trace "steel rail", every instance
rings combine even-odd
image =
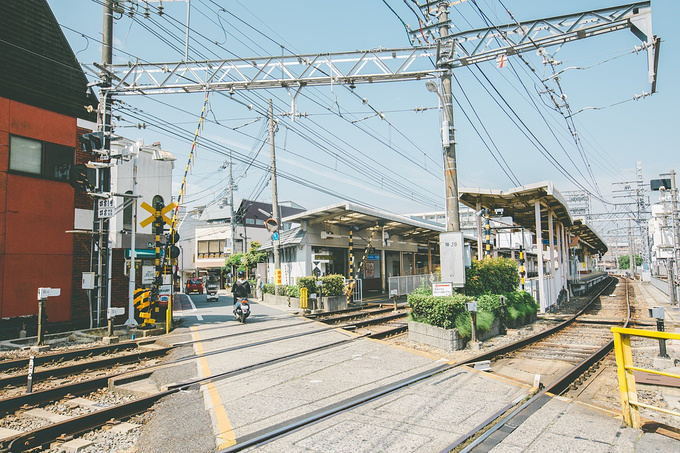
[[[33,378],[34,383],[37,381],[52,378],[66,376],[88,370],[96,370],[112,366],[132,363],[140,361],[145,359],[154,358],[165,354],[175,347],[167,347],[137,353],[114,357],[93,361],[85,361],[62,367],[57,367],[33,372]],[[0,379],[0,388],[12,385],[14,386],[26,384],[28,377],[28,373],[23,373],[17,375],[5,377]]]
[[[407,325],[404,325],[396,327],[380,332],[373,332],[367,337],[374,339],[380,339],[395,335],[401,334],[409,330]]]
[[[338,323],[343,321],[347,321],[355,319],[364,318],[374,315],[379,315],[385,313],[389,313],[394,311],[393,308],[385,308],[381,309],[368,312],[363,312],[359,314],[353,315],[349,315],[336,318],[318,320],[321,322],[328,324],[334,323]],[[358,325],[366,321],[357,321],[351,325],[357,325],[357,328],[362,327]]]
[[[367,327],[373,325],[380,324],[394,320],[404,318],[409,314],[405,313],[399,313],[391,315],[367,320],[353,323],[350,325],[357,329]],[[392,309],[389,310],[392,311]]]
[[[75,359],[78,358],[85,358],[92,355],[100,355],[109,352],[116,352],[130,349],[139,348],[140,346],[149,342],[148,340],[144,341],[133,341],[81,349],[42,355],[38,355],[34,357],[34,366],[38,366],[49,363]],[[18,358],[16,359],[6,360],[0,361],[0,372],[5,372],[12,369],[28,367],[29,358]]]

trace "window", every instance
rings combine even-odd
[[[207,240],[203,241],[198,241],[198,258],[217,258],[224,257],[225,240]]]
[[[255,224],[255,219],[251,218],[247,218],[245,219],[246,223],[247,224],[251,225]]]
[[[264,220],[260,219],[256,219],[255,221],[256,225],[264,225]]]
[[[297,258],[296,255],[297,255],[297,251],[295,247],[287,247],[282,250],[282,261],[285,262],[295,262]]]
[[[132,231],[132,227],[133,207],[134,202],[132,198],[124,197],[124,201],[125,205],[123,212],[123,230],[128,231]],[[132,190],[128,190],[125,194],[132,194]]]
[[[37,175],[52,179],[68,180],[71,167],[74,163],[74,149],[70,147],[17,136],[10,136],[10,150],[9,169],[13,171]]]

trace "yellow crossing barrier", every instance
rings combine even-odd
[[[655,370],[646,369],[634,366],[630,340],[632,336],[663,340],[680,340],[680,334],[665,332],[616,327],[612,327],[617,367],[618,380],[620,388],[623,419],[626,425],[639,429],[641,425],[639,409],[644,408],[680,417],[680,413],[641,403],[637,400],[636,383],[634,373],[636,371],[645,372],[662,376],[680,379],[680,375],[673,374]]]

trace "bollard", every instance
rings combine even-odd
[[[669,358],[666,348],[666,340],[664,339],[659,339],[659,348],[660,352],[658,357],[663,358]],[[664,320],[662,319],[657,319],[657,331],[662,332],[666,331],[665,330]]]
[[[466,310],[470,313],[471,321],[471,343],[473,344],[477,343],[476,321],[477,307],[477,301],[472,301],[474,302],[465,303]]]
[[[26,393],[32,393],[34,365],[35,356],[30,355],[29,358],[28,372],[27,387]]]
[[[37,342],[38,346],[44,346],[44,325],[43,321],[45,308],[45,299],[39,299],[38,314],[38,321]]]
[[[500,298],[500,329],[502,334],[505,334],[507,332],[506,325],[506,318],[507,314],[506,309],[506,297],[501,295]]]
[[[475,311],[470,311],[471,321],[471,340],[472,344],[477,342],[476,321],[476,316],[477,312]]]
[[[656,319],[657,331],[661,332],[665,332],[665,327],[664,323],[665,313],[663,307],[653,307],[648,309],[648,317]],[[667,354],[666,345],[666,339],[659,339],[659,348],[660,352],[658,358],[670,358]]]

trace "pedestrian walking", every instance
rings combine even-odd
[[[262,278],[260,274],[257,274],[256,285],[256,296],[258,301],[262,301],[263,299],[263,290],[264,284]]]

